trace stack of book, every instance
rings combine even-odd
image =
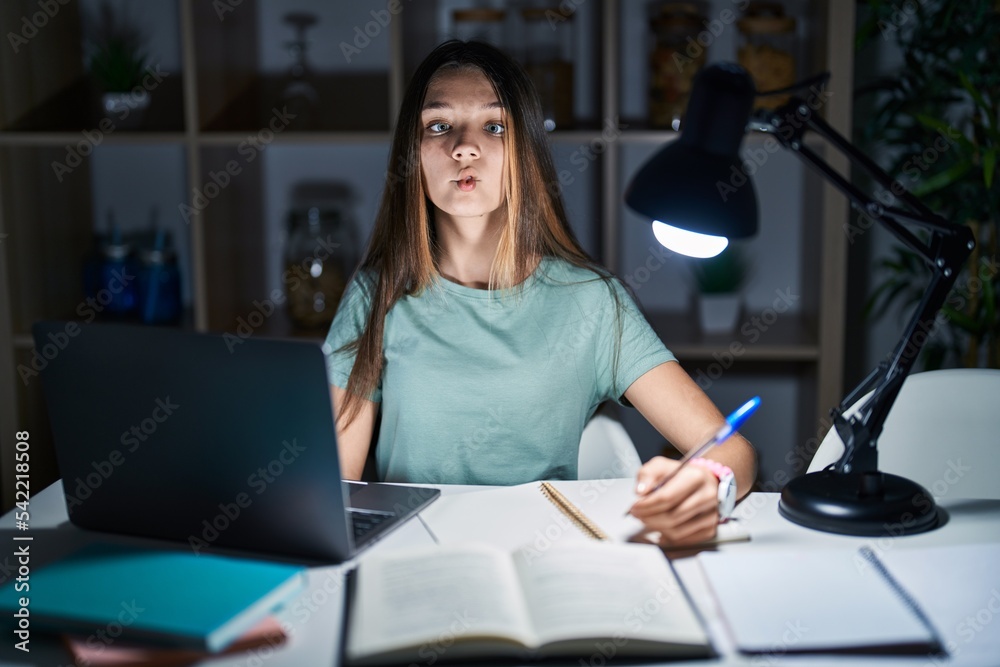
[[[16,611],[26,608],[31,630],[61,635],[77,664],[90,666],[143,664],[170,665],[191,663],[215,654],[229,654],[283,643],[286,635],[273,613],[303,588],[305,569],[301,566],[209,555],[197,555],[188,551],[147,549],[96,543],[32,572],[26,581],[9,580],[0,590],[0,612],[17,622]]]

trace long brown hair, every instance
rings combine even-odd
[[[382,374],[382,344],[386,314],[403,295],[418,295],[438,278],[433,211],[423,186],[420,158],[422,133],[421,113],[427,88],[439,72],[453,68],[479,70],[489,80],[504,110],[504,205],[507,217],[490,272],[490,289],[512,290],[528,276],[543,256],[557,256],[575,265],[593,270],[598,278],[611,281],[611,275],[595,263],[581,247],[569,225],[559,189],[537,92],[521,66],[490,44],[452,40],[437,46],[418,67],[404,94],[390,152],[386,184],[364,260],[357,272],[373,276],[370,312],[362,335],[341,349],[356,351],[355,362],[348,382],[346,404],[338,418],[349,424],[359,411],[362,398],[370,396]]]

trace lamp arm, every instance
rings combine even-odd
[[[844,454],[833,466],[839,473],[878,471],[877,442],[891,408],[923,345],[935,327],[935,319],[975,245],[973,234],[968,227],[951,223],[937,215],[820,117],[803,100],[792,98],[785,106],[753,119],[749,128],[774,134],[780,144],[814,167],[850,201],[852,208],[862,211],[880,223],[927,262],[932,272],[931,279],[916,310],[890,356],[868,375],[831,413],[835,427],[845,446]],[[854,163],[859,165],[912,211],[881,204],[855,186],[804,144],[802,138],[807,129],[819,134]],[[931,231],[930,243],[925,243],[904,225],[914,225]],[[872,396],[851,416],[846,418],[845,413],[862,395],[870,391]]]

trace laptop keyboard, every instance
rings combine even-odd
[[[369,510],[361,510],[349,508],[348,513],[352,521],[355,542],[356,544],[373,531],[380,525],[395,515],[389,512],[381,512]]]

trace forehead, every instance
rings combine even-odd
[[[482,72],[477,70],[447,70],[436,73],[427,87],[422,111],[446,108],[470,107],[501,108],[498,98],[490,82]]]

